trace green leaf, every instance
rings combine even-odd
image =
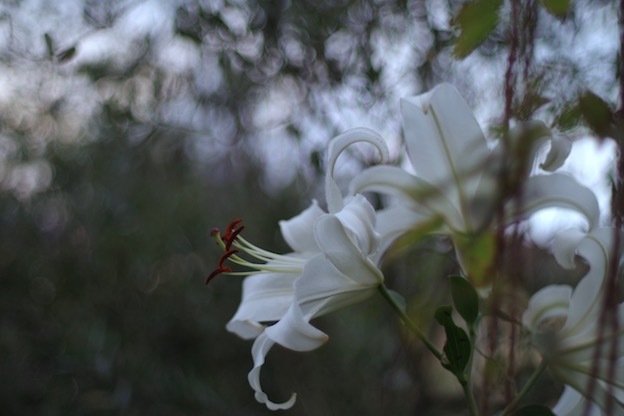
[[[542,4],[547,11],[556,17],[565,17],[568,13],[570,9],[570,4],[571,6],[570,0],[542,0]]]
[[[466,322],[469,327],[472,328],[478,316],[479,310],[479,297],[475,289],[465,277],[457,275],[449,277],[451,288],[451,293],[455,307],[458,312]]]
[[[502,0],[474,0],[464,4],[452,23],[458,27],[461,33],[455,42],[454,53],[457,58],[463,58],[467,56],[484,41],[496,26],[499,20],[498,12],[502,4]]]
[[[585,91],[579,98],[579,105],[580,111],[589,127],[601,138],[611,136],[613,128],[613,123],[614,117],[609,105],[597,95],[590,91]]]
[[[514,411],[513,416],[555,416],[551,409],[546,406],[542,405],[528,405],[524,406],[515,412]]]
[[[437,309],[434,316],[437,322],[444,327],[447,339],[443,349],[444,355],[441,360],[442,366],[451,372],[461,381],[465,381],[465,371],[471,355],[471,343],[465,331],[454,323],[452,316],[452,306],[444,306]]]

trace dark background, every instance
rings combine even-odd
[[[581,94],[590,87],[607,113],[614,107],[617,77],[617,38],[609,41],[613,47],[595,48],[586,35],[594,27],[617,36],[615,3],[603,1],[577,3],[524,1],[515,13],[507,1],[475,1],[471,10],[460,1],[299,1],[202,2],[64,1],[5,1],[0,7],[0,373],[0,413],[10,415],[272,415],[254,399],[246,377],[251,366],[250,345],[224,329],[239,303],[241,278],[222,275],[205,287],[204,283],[220,254],[209,232],[243,216],[247,239],[274,251],[289,251],[276,226],[320,197],[326,142],[339,132],[360,125],[376,128],[389,140],[395,159],[401,159],[398,98],[423,92],[442,80],[454,82],[490,127],[489,136],[497,137],[506,121],[537,116],[573,138],[607,124],[583,112]],[[275,346],[263,370],[263,386],[274,400],[286,399],[294,389],[300,395],[291,415],[459,414],[465,407],[459,386],[401,327],[389,307],[378,297],[314,322],[331,336],[329,343],[316,351],[300,355]],[[388,284],[406,296],[412,318],[425,328],[431,325],[433,310],[447,301],[444,277],[457,270],[448,241],[427,238],[386,268]],[[529,290],[562,278],[558,269],[527,244],[533,261],[524,274]],[[368,149],[355,147],[337,174],[343,180],[373,159]],[[505,83],[512,85],[513,105],[509,114],[503,113]],[[552,402],[561,386],[535,389]],[[569,44],[587,52],[583,55],[570,53]],[[432,327],[432,337],[443,343],[439,330]],[[510,50],[516,50],[517,60],[509,62]],[[504,77],[511,66],[514,78]]]

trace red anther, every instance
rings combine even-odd
[[[226,230],[224,240],[230,240],[232,236],[232,234],[237,231],[236,230],[239,224],[243,221],[242,218],[238,218],[234,220],[226,227]]]
[[[229,250],[223,254],[220,258],[218,265],[219,265],[219,268],[223,268],[224,267],[223,264],[229,257],[239,252],[235,249],[233,250]]]
[[[205,284],[207,285],[212,279],[220,274],[224,273],[231,272],[231,268],[227,266],[223,266],[225,267],[220,267],[212,272],[208,277],[206,280]]]
[[[226,228],[225,234],[221,238],[225,245],[225,253],[223,253],[219,260],[217,269],[210,273],[210,274],[206,280],[206,285],[214,278],[220,274],[233,271],[230,267],[224,265],[225,261],[233,255],[239,252],[235,249],[231,249],[231,247],[240,233],[244,230],[244,226],[238,226],[242,222],[242,218],[237,218],[230,223]],[[218,228],[213,228],[210,233],[213,237],[221,233]]]
[[[229,239],[225,241],[225,248],[226,250],[230,250],[232,245],[236,239],[239,234],[243,231],[245,227],[241,225],[241,227],[234,230],[231,234]]]
[[[222,255],[219,260],[218,268],[211,272],[206,280],[205,284],[208,284],[212,279],[220,274],[225,273],[231,272],[233,270],[229,266],[225,266],[224,263],[227,259],[238,252],[238,250],[229,250]]]

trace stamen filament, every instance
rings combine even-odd
[[[223,236],[218,228],[212,229],[211,234],[215,239],[217,243],[224,251],[219,260],[217,269],[212,272],[207,278],[206,285],[215,277],[220,274],[245,276],[260,273],[301,273],[306,260],[304,259],[291,256],[278,254],[259,248],[240,236],[245,227],[241,225],[242,219],[233,220],[227,227]],[[225,265],[226,259],[237,265],[252,269],[248,271],[239,271],[233,272],[231,267]],[[259,262],[250,261],[238,255],[239,252],[243,252]]]

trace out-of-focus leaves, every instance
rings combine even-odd
[[[54,45],[53,41],[51,37],[48,33],[44,33],[44,38],[46,45],[49,57],[55,56],[54,55]]]
[[[489,271],[496,252],[496,237],[493,233],[484,232],[476,236],[468,237],[458,237],[455,241],[456,249],[460,258],[462,263],[462,267],[473,285],[478,288],[486,285],[490,283]]]
[[[612,137],[614,117],[610,107],[604,100],[594,93],[588,90],[581,95],[578,102],[580,111],[585,121],[592,131],[601,138]]]
[[[502,0],[475,0],[465,4],[454,19],[453,23],[461,32],[455,42],[454,55],[460,59],[466,57],[486,39],[499,22],[499,10],[502,4]]]
[[[191,39],[197,43],[202,43],[202,30],[204,26],[200,19],[200,13],[197,11],[190,11],[186,6],[181,6],[176,9],[175,26],[178,33]]]
[[[570,0],[542,0],[542,4],[547,11],[553,15],[560,18],[565,17],[569,12],[571,4]]]
[[[67,49],[58,53],[57,56],[56,56],[59,62],[65,62],[71,59],[75,56],[76,52],[76,48],[75,47],[71,47]]]
[[[577,103],[569,104],[563,107],[556,116],[553,125],[563,131],[571,130],[579,126],[581,122],[582,116],[581,110]]]
[[[517,105],[516,110],[517,117],[521,120],[526,120],[531,118],[535,112],[541,107],[550,102],[550,99],[541,95],[540,91],[537,89],[530,89],[529,92],[522,97],[522,101]]]

